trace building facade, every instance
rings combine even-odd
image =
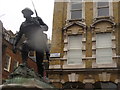
[[[120,35],[120,4],[119,0],[115,1],[114,0],[110,0],[105,2],[96,2],[93,0],[89,1],[85,0],[70,0],[67,2],[63,0],[60,2],[55,1],[54,5],[53,26],[52,36],[51,51],[51,55],[48,73],[49,73],[49,78],[52,83],[59,88],[70,89],[76,88],[79,89],[83,89],[87,88],[96,89],[108,88],[112,90],[117,88],[120,89]]]
[[[2,51],[2,27],[3,25],[0,19],[0,51]],[[0,52],[0,78],[2,78],[2,52]],[[2,84],[2,80],[0,80],[0,84]]]

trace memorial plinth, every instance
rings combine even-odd
[[[20,65],[15,69],[13,73],[12,72],[7,80],[6,80],[4,84],[0,86],[1,89],[4,90],[56,90],[56,88],[49,83],[50,82],[44,81],[44,80],[41,76],[34,72],[35,71],[29,68],[25,65],[21,65],[23,64]]]

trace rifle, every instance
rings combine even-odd
[[[34,9],[34,12],[35,12],[37,19],[39,19],[39,17],[34,5],[35,6],[32,0],[31,1]],[[46,57],[49,62],[49,54],[48,53],[46,53]],[[44,28],[44,27],[41,27],[41,28]],[[46,41],[44,40],[44,41]],[[39,20],[38,20],[39,21]],[[47,28],[47,27],[46,27]]]
[[[37,10],[36,12],[35,6],[32,0],[31,1],[33,6],[36,16],[37,17],[38,17]]]

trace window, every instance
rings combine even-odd
[[[101,34],[96,34],[96,60],[97,64],[105,64],[112,63],[112,55],[113,57],[112,52],[112,34],[110,33],[99,33]]]
[[[111,82],[97,82],[94,84],[95,90],[117,90],[117,85],[115,83]]]
[[[77,19],[82,18],[82,3],[76,3],[72,2],[71,5],[71,19]]]
[[[97,8],[98,16],[97,14],[98,17],[105,16],[109,16],[109,2],[97,2]]]
[[[63,84],[63,90],[85,90],[85,84],[84,84],[81,82],[67,82]]]
[[[5,33],[5,37],[4,37],[8,42],[10,38],[10,35],[7,33]]]
[[[82,19],[83,17],[83,4],[82,0],[78,2],[79,1],[74,1],[74,0],[70,2],[69,7],[70,8],[68,8],[70,13],[67,14],[70,15],[69,19]]]
[[[9,42],[12,44],[14,44],[14,39],[15,41],[14,37],[10,37]]]
[[[74,36],[68,36],[68,49],[67,56],[68,64],[81,64],[82,62],[82,35],[78,35]]]
[[[15,60],[13,65],[13,69],[14,69],[19,66],[17,65],[19,64],[17,60]]]
[[[95,6],[92,6],[96,8],[93,8],[94,12],[93,16],[94,14],[94,18],[102,18],[105,17],[103,18],[107,17],[112,18],[113,16],[113,0],[104,0],[106,1],[100,0],[96,0],[98,1],[94,0],[94,4],[93,5]]]
[[[10,69],[11,57],[8,55],[6,55],[6,58],[4,66],[4,70],[9,71]]]

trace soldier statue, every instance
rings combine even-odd
[[[23,21],[20,27],[20,29],[17,36],[16,35],[16,39],[14,45],[13,51],[16,52],[17,45],[22,37],[23,35],[25,39],[22,44],[21,53],[22,57],[23,65],[27,65],[27,60],[29,51],[34,50],[32,51],[36,51],[36,62],[38,71],[38,75],[39,73],[43,78],[43,73],[44,69],[43,64],[44,55],[46,52],[46,55],[49,59],[49,50],[47,44],[47,36],[44,32],[43,34],[43,31],[48,31],[48,27],[43,21],[40,17],[36,16],[38,17],[31,17],[33,16],[30,16],[34,14],[32,10],[30,8],[26,8],[22,10],[22,13],[25,19],[24,23]]]

